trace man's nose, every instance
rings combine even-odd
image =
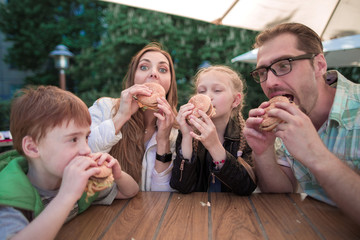
[[[275,86],[279,85],[280,80],[281,81],[278,76],[277,76],[270,70],[268,70],[267,75],[267,80],[262,84],[264,85],[268,88],[271,88]]]

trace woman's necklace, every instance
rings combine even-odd
[[[145,127],[144,134],[147,134],[148,133],[148,129],[146,128]],[[155,131],[157,126],[155,125],[154,125],[154,126]]]

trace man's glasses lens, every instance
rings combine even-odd
[[[250,73],[254,80],[259,83],[263,82],[267,80],[268,73],[269,69],[275,76],[282,76],[287,74],[291,72],[292,68],[291,62],[299,60],[307,59],[311,59],[315,57],[317,54],[306,54],[286,59],[283,59],[273,63],[267,67],[263,67],[256,69],[251,72]]]

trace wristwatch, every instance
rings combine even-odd
[[[172,160],[172,154],[171,152],[169,153],[165,153],[167,154],[160,155],[156,153],[156,160],[160,161],[164,163],[169,162]]]

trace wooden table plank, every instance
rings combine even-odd
[[[202,239],[208,239],[208,220],[209,216],[208,212],[209,210],[207,206],[202,206],[200,202],[207,203],[208,199],[208,194],[205,192],[193,192],[195,193],[188,194],[172,193],[171,200],[167,210],[162,224],[156,239],[170,239],[174,240],[178,239],[181,240],[186,239],[188,240],[193,239],[197,240]]]
[[[212,193],[211,195],[212,235],[212,239],[264,239],[261,229],[254,213],[248,197],[237,196],[232,193]]]
[[[169,198],[170,194],[169,192],[139,192],[129,203],[109,229],[102,239],[137,239],[152,239],[156,232],[156,230]]]
[[[58,240],[62,239],[66,240],[77,239],[98,239],[105,230],[107,230],[107,227],[122,209],[129,200],[115,200],[111,207],[102,205],[92,206],[84,212],[76,217],[72,220],[64,225],[59,232],[56,238]]]
[[[322,239],[307,221],[301,213],[296,207],[288,196],[284,194],[268,194],[260,193],[258,194],[252,194],[250,198],[256,210],[260,220],[266,232],[268,239],[277,239],[275,240],[284,239]]]
[[[360,227],[356,223],[346,216],[337,208],[316,200],[310,197],[306,197],[306,194],[298,195],[300,194],[291,194],[290,196],[291,198],[301,210],[305,215],[310,220],[326,239],[360,239]]]

